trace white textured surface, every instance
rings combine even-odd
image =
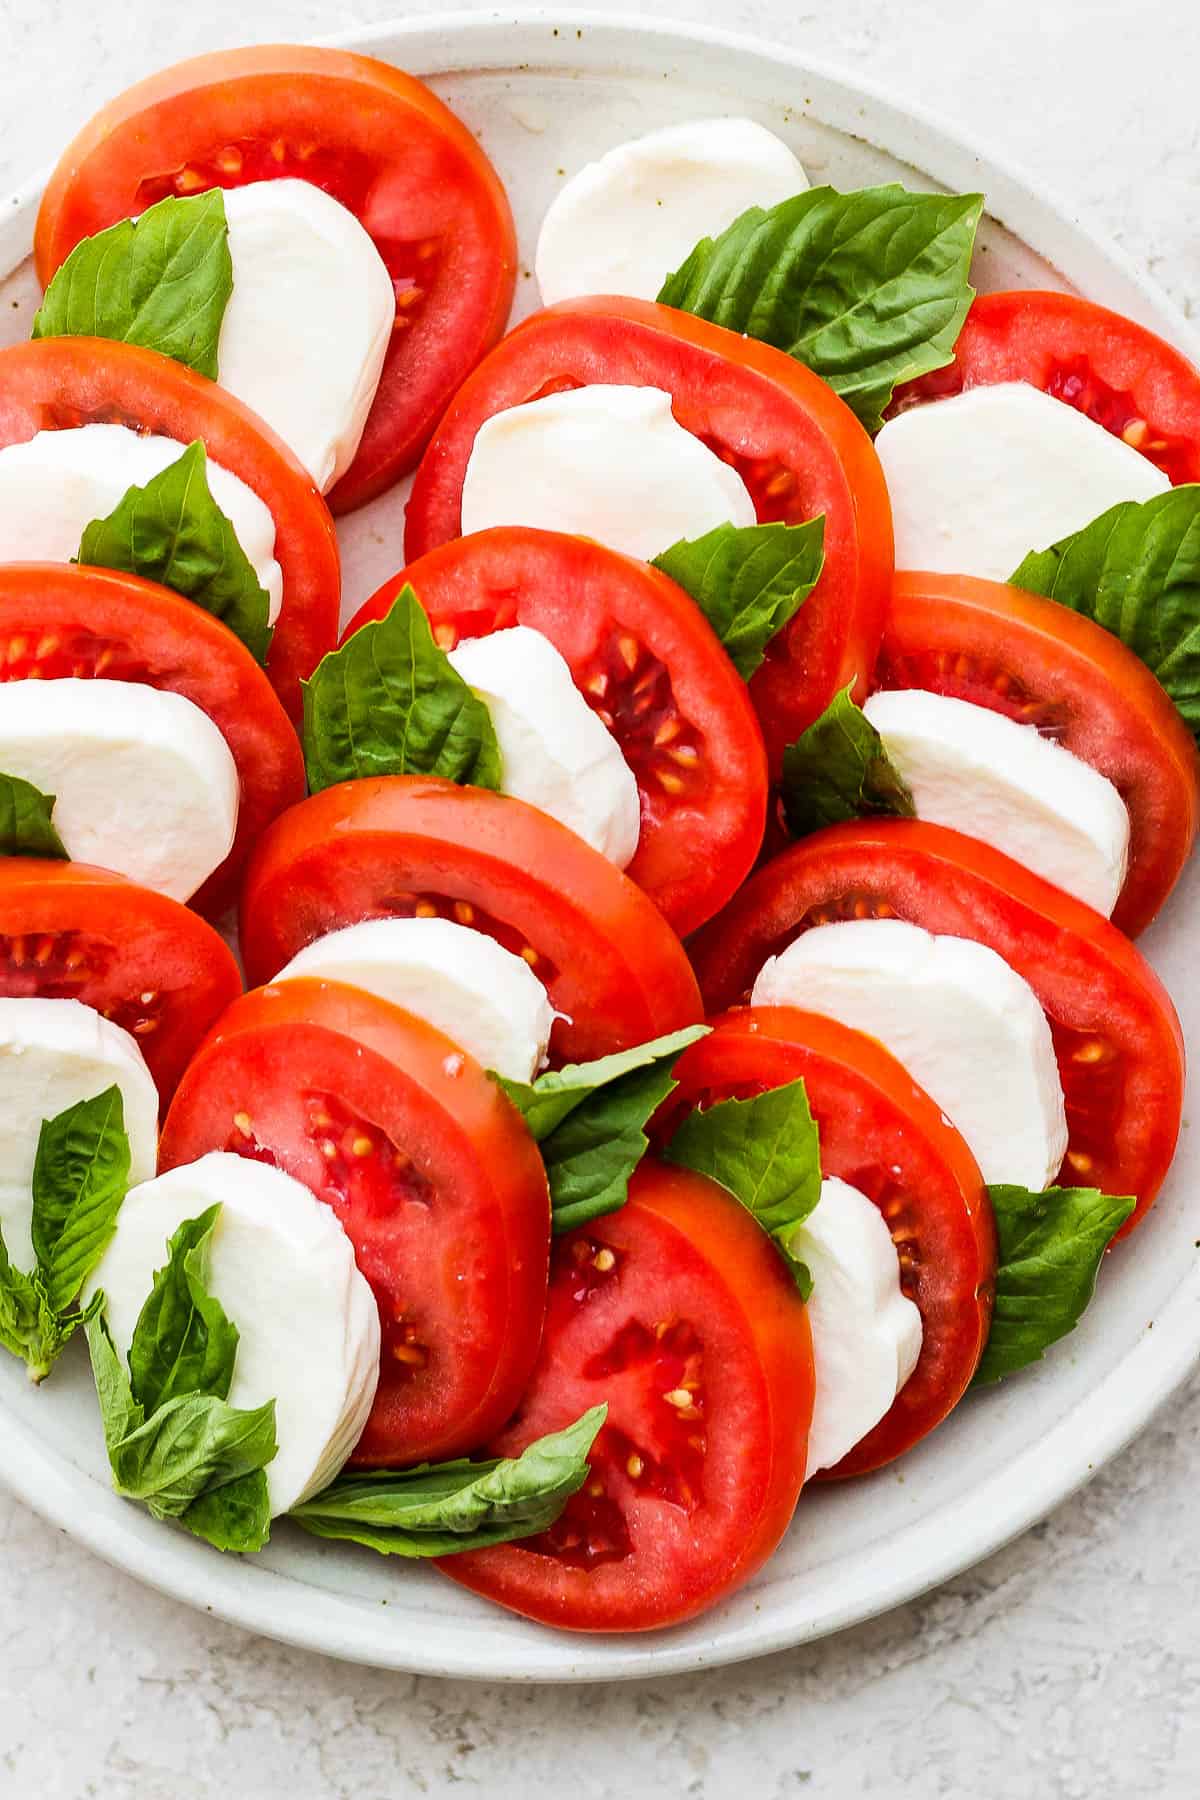
[[[1196,1385],[1092,1486],[1017,1544],[933,1596],[831,1641],[744,1667],[624,1689],[503,1690],[370,1673],[284,1649],[178,1608],[103,1566],[0,1494],[0,1794],[7,1800],[225,1800],[380,1800],[463,1790],[504,1797],[574,1792],[600,1800],[682,1795],[716,1800],[745,1789],[766,1800],[806,1795],[962,1800],[1181,1800],[1194,1794],[1200,1757],[1200,1651],[1192,1460],[1200,1418],[1200,1386]],[[1186,308],[1200,291],[1200,240],[1194,229],[1200,146],[1194,102],[1200,59],[1190,0],[1080,0],[892,0],[813,0],[795,9],[777,0],[691,0],[692,17],[765,33],[913,96],[1034,170],[1099,220]],[[251,23],[243,0],[205,0],[167,15],[149,1],[2,1],[0,188],[10,187],[54,155],[69,131],[110,92],[167,59],[221,44],[327,32],[394,13],[400,0],[258,0]]]

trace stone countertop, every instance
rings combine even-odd
[[[288,1650],[184,1609],[114,1572],[0,1492],[0,1797],[13,1800],[386,1800],[463,1791],[534,1799],[564,1792],[605,1800],[668,1796],[880,1796],[895,1800],[1179,1800],[1196,1795],[1200,1755],[1200,1557],[1196,1557],[1194,1448],[1200,1423],[1200,1383],[1194,1381],[1138,1441],[1083,1492],[1017,1543],[927,1598],[830,1641],[740,1667],[635,1686],[515,1690],[377,1673]],[[1187,312],[1200,289],[1200,37],[1191,0],[904,0],[692,0],[667,12],[757,32],[891,85],[1045,178],[1146,265]],[[203,48],[314,35],[406,11],[437,13],[435,1],[207,0],[168,10],[152,0],[0,0],[1,190],[14,186],[55,156],[70,133],[102,100],[151,69]]]

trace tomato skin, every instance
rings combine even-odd
[[[658,570],[588,540],[519,527],[501,527],[442,545],[389,580],[358,610],[342,641],[368,622],[385,616],[403,585],[411,584],[444,645],[518,624],[542,632],[568,662],[578,690],[610,728],[638,779],[642,835],[626,876],[647,892],[680,936],[697,928],[730,898],[754,864],[765,825],[767,781],[762,735],[744,683],[691,598]],[[669,742],[657,747],[664,731],[673,732]]]
[[[132,1032],[165,1103],[169,1100],[197,1044],[243,988],[233,953],[208,923],[181,903],[108,872],[79,863],[0,857],[0,996],[77,999]]]
[[[1129,870],[1112,921],[1132,938],[1158,914],[1192,852],[1200,819],[1200,754],[1180,714],[1153,674],[1120,640],[1093,621],[1057,603],[1006,585],[964,576],[905,572],[897,574],[876,675],[877,688],[919,687],[979,704],[1037,726],[1113,782],[1129,809],[1131,833]]]
[[[512,215],[500,180],[472,134],[423,83],[376,59],[328,48],[283,45],[214,52],[175,65],[133,86],[97,114],[68,147],[52,176],[38,215],[34,259],[43,286],[79,240],[138,212],[163,194],[280,176],[309,178],[350,208],[373,238],[397,285],[399,322],[355,461],[330,496],[334,512],[345,512],[380,494],[413,466],[439,417],[461,380],[503,332],[511,303],[517,262]],[[178,189],[171,176],[187,169],[189,186]]]
[[[499,1429],[521,1396],[538,1354],[545,1300],[550,1229],[549,1195],[542,1160],[520,1116],[477,1063],[431,1025],[367,993],[336,983],[298,980],[246,995],[226,1013],[190,1065],[164,1124],[159,1165],[164,1171],[218,1148],[279,1165],[335,1208],[379,1301],[384,1338],[379,1391],[353,1460],[365,1466],[397,1466],[464,1454]],[[354,1120],[344,1135],[367,1132],[345,1158],[330,1157],[330,1113],[313,1110],[313,1093]],[[400,1172],[382,1176],[370,1166],[383,1152],[361,1150],[379,1137],[401,1153]],[[423,1333],[419,1352],[400,1331],[405,1316]]]
[[[217,724],[233,755],[241,778],[237,835],[232,853],[188,903],[209,916],[218,915],[235,900],[241,871],[254,843],[275,816],[305,796],[305,773],[299,741],[266,676],[242,643],[217,619],[167,589],[131,575],[64,564],[9,564],[0,566],[0,682],[30,677],[35,671],[44,679],[83,675],[136,682],[171,691],[193,702]],[[29,647],[24,657],[12,653],[23,640]]]
[[[532,1619],[576,1631],[641,1631],[666,1627],[704,1612],[750,1578],[776,1547],[789,1524],[803,1480],[813,1396],[812,1348],[807,1316],[790,1276],[766,1234],[736,1201],[702,1176],[644,1161],[633,1179],[625,1208],[555,1241],[547,1322],[541,1357],[516,1418],[490,1447],[490,1454],[513,1455],[539,1434],[567,1425],[589,1406],[607,1398],[610,1413],[593,1452],[590,1480],[559,1523],[570,1531],[573,1509],[591,1503],[590,1484],[604,1480],[603,1507],[615,1502],[628,1534],[628,1552],[584,1567],[543,1550],[544,1538],[448,1557],[437,1565],[459,1583]],[[655,1355],[667,1322],[693,1328],[699,1340],[696,1399],[704,1448],[688,1462],[688,1430],[662,1394]],[[599,1274],[589,1257],[610,1248],[615,1266]],[[637,1474],[629,1474],[630,1439],[645,1461]],[[676,1490],[673,1499],[653,1491],[656,1478]]]
[[[29,440],[41,430],[112,421],[175,438],[183,446],[202,438],[212,459],[243,480],[266,503],[276,522],[275,555],[283,574],[283,604],[266,664],[268,677],[294,721],[301,719],[300,683],[336,641],[340,596],[340,563],[332,519],[314,484],[291,451],[246,407],[212,382],[156,352],[110,340],[54,337],[0,349],[0,448]]]
[[[919,1363],[888,1413],[835,1468],[819,1472],[817,1480],[857,1475],[881,1467],[914,1446],[942,1421],[965,1394],[987,1340],[991,1320],[997,1252],[994,1218],[979,1169],[965,1141],[900,1063],[875,1041],[830,1019],[789,1007],[750,1007],[716,1018],[712,1033],[686,1051],[674,1070],[679,1086],[655,1121],[655,1142],[666,1142],[687,1112],[723,1099],[748,1097],[802,1078],[820,1135],[822,1173],[856,1186],[879,1208],[896,1241],[903,1290],[922,1313],[923,1339]]]
[[[560,1013],[551,1042],[558,1061],[586,1060],[699,1021],[703,1013],[694,976],[677,938],[651,902],[608,861],[555,820],[515,799],[425,776],[357,779],[326,790],[281,816],[264,836],[248,870],[241,906],[241,949],[252,984],[268,982],[305,944],[332,930],[368,918],[412,914],[418,894],[448,902],[446,915],[488,929],[487,919],[500,922],[510,948],[530,947],[532,965]]]
[[[609,297],[562,302],[522,322],[478,368],[451,403],[418,470],[407,514],[405,550],[410,562],[461,533],[461,492],[475,433],[488,417],[545,393],[592,382],[658,386],[672,393],[676,420],[728,458],[750,487],[760,520],[798,521],[825,514],[825,567],[818,584],[786,630],[778,634],[749,690],[763,723],[771,767],[777,768],[784,747],[821,713],[836,691],[852,684],[857,699],[864,698],[881,632],[893,562],[891,515],[886,486],[872,443],[854,415],[823,381],[781,351],[656,303]]]
[[[896,915],[935,933],[974,939],[996,950],[1032,987],[1050,1022],[1066,1100],[1069,1146],[1059,1179],[1137,1197],[1137,1209],[1122,1230],[1126,1234],[1145,1216],[1170,1166],[1180,1128],[1185,1062],[1182,1034],[1170,997],[1149,964],[1110,921],[990,847],[948,829],[920,821],[886,820],[828,827],[785,851],[751,877],[730,906],[691,941],[693,961],[710,1013],[746,1001],[760,967],[804,930],[842,918]]]

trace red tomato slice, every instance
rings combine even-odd
[[[1180,1129],[1185,1051],[1178,1020],[1167,992],[1145,959],[1109,921],[1000,853],[954,831],[919,821],[887,820],[833,826],[791,847],[752,877],[729,907],[693,941],[693,958],[709,1010],[722,1010],[745,1000],[763,963],[805,930],[842,919],[897,915],[932,932],[976,940],[993,948],[1031,985],[1049,1019],[1065,1096],[1070,1141],[1059,1180],[1137,1196],[1138,1208],[1123,1229],[1127,1232],[1145,1215],[1167,1173]]]
[[[59,564],[0,565],[0,681],[98,677],[170,690],[193,702],[217,724],[235,759],[240,781],[238,828],[233,851],[189,903],[212,916],[235,900],[240,874],[254,844],[273,817],[305,796],[304,763],[296,735],[266,676],[240,641],[218,620],[164,588],[129,575]]]
[[[819,1131],[822,1172],[853,1184],[879,1208],[897,1245],[902,1288],[922,1314],[923,1340],[918,1365],[886,1415],[824,1479],[860,1474],[884,1465],[915,1445],[946,1417],[966,1391],[987,1340],[991,1319],[996,1261],[995,1222],[977,1164],[964,1140],[904,1068],[875,1041],[828,1019],[787,1007],[739,1009],[717,1020],[712,1034],[689,1049],[674,1069],[679,1086],[655,1124],[655,1141],[666,1142],[685,1112],[732,1098],[745,1099],[802,1078]]]
[[[212,460],[241,478],[268,506],[276,523],[275,555],[283,574],[283,604],[266,665],[269,678],[293,719],[301,718],[300,683],[336,641],[340,596],[340,566],[333,524],[322,498],[293,454],[250,410],[207,379],[155,352],[110,340],[55,338],[0,349],[0,448],[27,441],[41,431],[75,427],[94,422],[117,423],[175,438],[182,446],[201,438]]]
[[[445,1558],[438,1565],[455,1580],[528,1617],[578,1631],[635,1631],[666,1627],[704,1611],[746,1581],[775,1549],[788,1525],[803,1481],[814,1386],[811,1342],[806,1312],[780,1256],[751,1216],[717,1186],[690,1172],[644,1163],[635,1176],[625,1208],[555,1241],[543,1352],[515,1419],[490,1447],[492,1455],[515,1455],[537,1436],[564,1426],[602,1400],[609,1413],[593,1450],[589,1480],[547,1532],[509,1545]]]
[[[1152,921],[1173,888],[1192,849],[1200,819],[1200,756],[1181,715],[1149,669],[1111,633],[1070,609],[1006,585],[963,576],[899,572],[875,678],[878,688],[922,688],[977,704],[1034,726],[1104,774],[1117,787],[1130,813],[1130,869],[1113,915],[1114,923],[1134,937]]]
[[[750,686],[774,765],[785,746],[822,712],[836,691],[851,683],[862,699],[879,642],[893,562],[891,515],[883,474],[869,438],[855,417],[824,382],[782,352],[670,308],[631,299],[603,298],[565,302],[526,320],[488,357],[453,400],[418,471],[407,515],[406,553],[411,560],[460,534],[463,479],[476,433],[489,416],[529,400],[589,383],[651,385],[672,393],[676,419],[736,469],[753,497],[760,521],[825,518],[825,567],[818,585],[786,630],[779,634]]]
[[[507,1419],[525,1387],[537,1356],[545,1302],[550,1225],[546,1171],[520,1116],[477,1063],[426,1023],[368,994],[337,984],[299,980],[247,995],[228,1011],[187,1071],[164,1125],[159,1164],[164,1171],[218,1148],[281,1167],[334,1207],[379,1304],[383,1337],[380,1388],[353,1460],[361,1464],[395,1466],[456,1456],[476,1447]]]
[[[980,294],[974,302],[957,341],[954,363],[899,390],[891,414],[977,386],[1023,381],[1076,408],[1143,454],[1165,472],[1174,484],[1200,481],[1200,373],[1179,351],[1143,326],[1082,298],[1054,291],[1021,290]]]
[[[173,66],[136,85],[100,111],[66,150],[47,187],[37,223],[34,259],[44,285],[78,241],[166,197],[284,177],[309,180],[356,214],[388,267],[396,293],[398,324],[356,459],[330,497],[335,511],[346,511],[381,493],[412,467],[457,385],[504,330],[515,282],[516,244],[509,206],[497,175],[472,134],[422,83],[381,61],[325,47],[270,46],[207,54]]]
[[[86,864],[0,857],[0,996],[78,999],[134,1035],[165,1103],[169,1100],[198,1042],[243,989],[236,963],[226,944],[202,918],[179,902]]]
[[[421,776],[354,780],[326,790],[283,815],[266,834],[251,864],[243,892],[240,941],[245,965],[255,985],[270,980],[303,946],[330,931],[369,918],[437,914],[480,929],[529,962],[560,1015],[551,1041],[556,1061],[587,1060],[696,1022],[703,1015],[694,976],[676,936],[647,897],[597,851],[547,815],[510,797]]]
[[[500,528],[452,541],[412,564],[384,585],[355,615],[345,636],[387,613],[402,585],[412,584],[444,648],[513,625],[532,627],[550,640],[566,660],[579,691],[613,734],[637,780],[641,799],[641,833],[637,852],[625,873],[651,897],[680,935],[696,929],[730,898],[753,865],[762,841],[766,812],[766,766],[761,732],[744,683],[690,597],[656,569],[585,539],[523,528]]]

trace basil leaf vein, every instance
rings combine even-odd
[[[867,816],[915,817],[912,794],[888,755],[879,733],[852,699],[850,686],[837,694],[820,717],[783,754],[780,796],[790,834],[799,838],[828,825]]]
[[[694,540],[681,539],[654,559],[655,566],[684,589],[699,606],[743,679],[748,681],[762,663],[768,643],[789,623],[815,586],[823,566],[824,516],[798,524],[770,523],[742,528],[725,523]]]

